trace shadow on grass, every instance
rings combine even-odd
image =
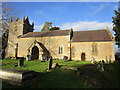
[[[79,67],[80,69],[81,74],[78,76],[74,73],[76,72],[75,70],[71,70],[60,68],[55,68],[53,69],[49,72],[36,72],[35,74],[35,78],[32,79],[27,81],[21,86],[12,85],[5,82],[3,82],[3,88],[34,88],[110,88],[119,87],[119,75],[120,77],[119,68],[120,64],[118,63],[112,63],[110,64],[105,64],[105,72],[100,72],[98,68],[97,70],[97,65],[90,64],[82,65],[75,65],[72,67]]]

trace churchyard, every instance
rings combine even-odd
[[[53,65],[58,64],[58,67],[48,70],[49,66],[49,61],[43,62],[38,61],[40,60],[29,61],[29,62],[24,60],[24,65],[20,67],[19,65],[18,67],[18,60],[8,59],[4,59],[6,60],[0,60],[2,70],[3,69],[9,69],[7,68],[15,69],[30,70],[34,70],[35,74],[35,77],[33,77],[30,79],[25,81],[24,83],[20,84],[14,82],[3,80],[2,81],[2,88],[109,88],[113,87],[114,88],[119,87],[119,85],[120,77],[119,79],[120,73],[119,74],[120,70],[119,71],[120,64],[118,63],[104,63],[104,70],[102,70],[99,66],[100,64],[92,64],[91,61],[77,61],[79,62],[73,61],[68,61],[64,62],[63,60],[52,60]],[[102,63],[101,66],[103,65]]]

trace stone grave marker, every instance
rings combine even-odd
[[[91,63],[94,64],[95,60],[92,56]]]
[[[102,67],[101,66],[101,61],[99,61],[97,67],[98,68]]]
[[[104,60],[102,60],[101,67],[100,71],[102,72],[106,71],[104,69]]]
[[[18,67],[24,66],[24,57],[20,57],[20,59],[18,61]]]
[[[45,58],[46,59],[44,54],[43,56],[42,54],[42,58],[41,62],[45,62]]]
[[[31,59],[31,55],[27,55],[26,60],[26,61],[30,61]]]
[[[52,56],[51,56],[48,62],[48,70],[51,70],[52,68]]]
[[[63,57],[64,62],[67,61],[68,61],[68,57],[66,56]]]

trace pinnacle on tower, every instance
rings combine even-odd
[[[28,18],[28,16],[26,16],[25,20],[29,19]]]
[[[12,16],[10,19],[10,22],[14,21],[13,20]]]
[[[19,20],[17,16],[16,21],[18,21]]]
[[[34,22],[32,22],[32,27],[34,27]]]

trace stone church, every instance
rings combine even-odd
[[[11,58],[23,57],[25,58],[29,56],[31,59],[32,60],[41,60],[45,59],[46,60],[50,58],[48,57],[52,56],[53,59],[62,59],[65,57],[69,58],[68,59],[68,60],[85,61],[91,61],[92,57],[93,58],[97,61],[102,60],[109,60],[113,61],[115,60],[114,53],[114,39],[108,28],[100,30],[79,31],[74,31],[73,29],[63,30],[46,31],[40,32],[33,32],[34,28],[34,23],[30,24],[29,21],[28,17],[23,17],[21,20],[17,19],[14,21],[11,20],[10,27],[9,27],[8,46],[6,50],[6,57]]]

